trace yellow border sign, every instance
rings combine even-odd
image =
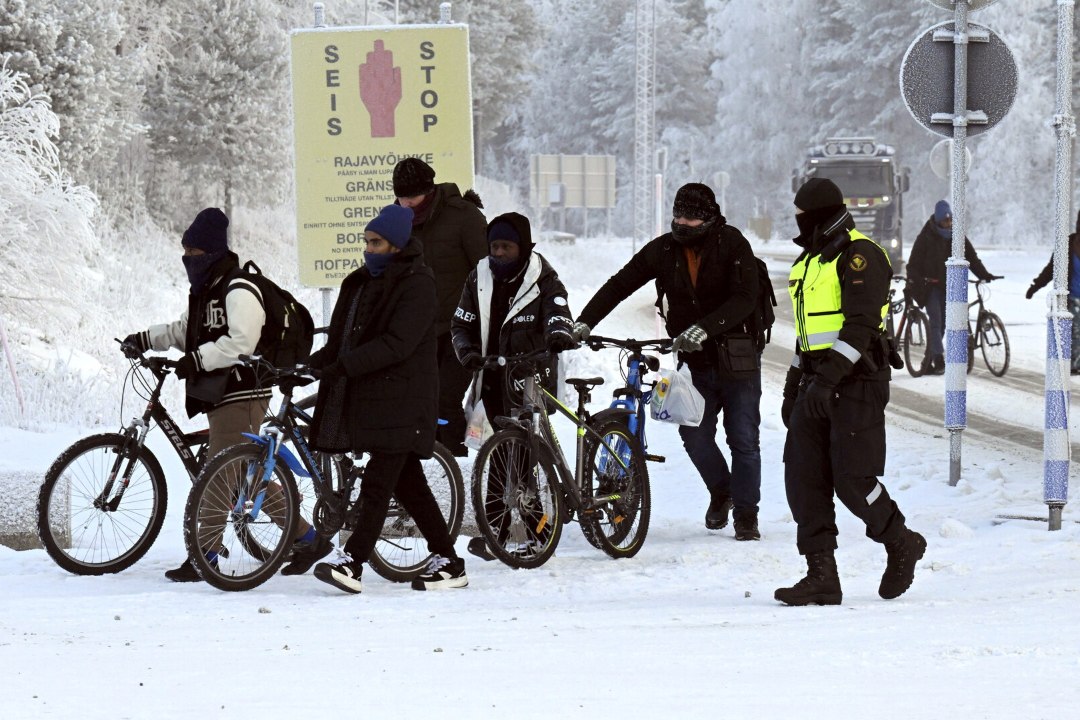
[[[465,25],[434,25],[296,30],[291,35],[297,228],[300,281],[309,287],[335,287],[362,263],[364,228],[382,207],[393,202],[392,169],[404,157],[419,157],[436,169],[436,182],[455,182],[461,187],[473,186],[473,152],[468,33]]]

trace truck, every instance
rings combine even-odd
[[[894,147],[875,141],[874,137],[833,137],[808,149],[801,166],[793,172],[792,189],[795,193],[804,182],[814,177],[829,178],[839,187],[858,229],[886,249],[895,272],[900,272],[903,263],[902,202],[903,195],[910,188],[910,168],[899,166]]]

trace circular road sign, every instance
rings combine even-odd
[[[952,138],[953,126],[950,119],[953,113],[955,52],[952,40],[934,40],[937,31],[954,32],[954,22],[945,22],[931,27],[922,33],[909,47],[903,59],[900,74],[901,89],[906,106],[916,120],[932,132]],[[1017,66],[1011,51],[1002,39],[990,29],[973,23],[968,23],[970,41],[967,47],[967,90],[969,122],[966,135],[973,136],[989,130],[1007,114],[1015,98],[1018,84]],[[975,122],[972,113],[984,113],[983,122]],[[945,121],[934,122],[935,115]],[[975,41],[980,35],[984,41]]]
[[[943,139],[935,144],[930,153],[929,160],[931,168],[935,175],[942,179],[949,179],[951,175],[952,149],[952,139]],[[965,173],[969,172],[972,164],[972,153],[970,147],[965,145]]]

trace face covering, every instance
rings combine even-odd
[[[200,292],[209,278],[210,270],[213,265],[224,256],[225,252],[218,253],[206,253],[202,255],[185,256],[181,257],[191,285],[191,292],[196,293]]]
[[[713,224],[713,221],[707,221],[695,227],[678,223],[672,219],[671,226],[672,234],[675,240],[682,245],[687,246],[695,246],[700,244],[706,237]]]
[[[389,265],[393,258],[393,253],[380,254],[376,253],[364,252],[364,257],[365,265],[373,277],[380,277]]]
[[[495,280],[500,281],[505,281],[515,276],[523,264],[523,258],[520,257],[514,260],[500,260],[493,256],[489,256],[489,267]]]
[[[953,228],[945,228],[940,226],[935,223],[936,229],[937,231],[943,238],[951,240],[953,236]]]

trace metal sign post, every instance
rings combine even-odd
[[[993,0],[929,0],[939,7],[954,10],[954,21],[933,26],[916,38],[903,58],[900,80],[905,102],[913,117],[931,131],[952,138],[951,186],[953,221],[952,257],[946,262],[946,385],[944,425],[950,434],[950,486],[958,484],[961,472],[961,434],[966,425],[966,376],[969,332],[968,327],[967,285],[968,264],[964,258],[966,234],[966,141],[968,136],[984,132],[1001,120],[1011,107],[1016,93],[1018,75],[1015,60],[1005,43],[990,29],[967,22],[968,11],[989,5]]]
[[[1058,29],[1056,95],[1053,123],[1057,139],[1055,162],[1055,237],[1053,264],[1054,283],[1047,320],[1047,339],[1045,391],[1044,469],[1044,500],[1049,510],[1049,530],[1061,530],[1062,510],[1067,500],[1070,458],[1069,425],[1070,400],[1068,387],[1071,352],[1071,314],[1068,309],[1068,266],[1070,262],[1067,237],[1070,223],[1072,144],[1075,133],[1075,121],[1072,113],[1074,22],[1074,0],[1058,0]]]

